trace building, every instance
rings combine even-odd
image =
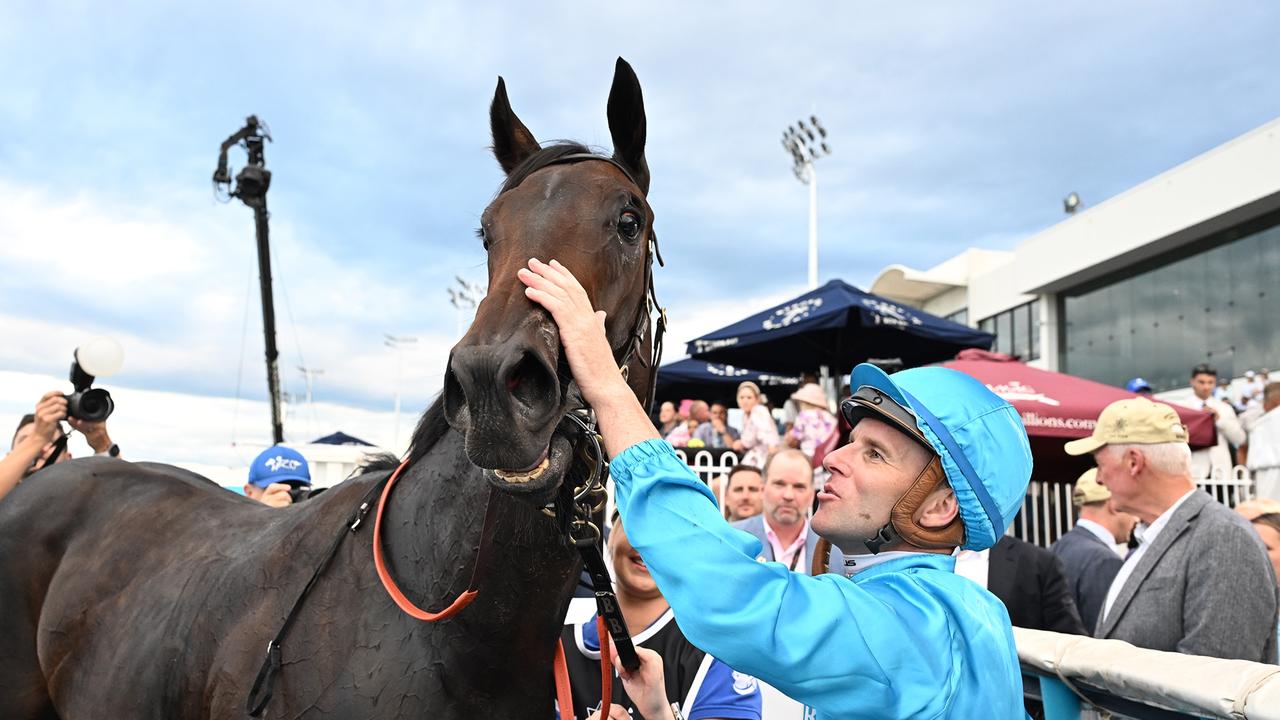
[[[1235,377],[1250,369],[1280,368],[1280,243],[1280,122],[1279,118],[1027,238],[1009,252],[970,249],[926,271],[894,264],[882,270],[869,291],[997,334],[997,350],[1018,355],[1038,367],[1065,372],[1117,386],[1141,375],[1159,392],[1187,386],[1189,368],[1204,361],[1216,366],[1222,376]]]

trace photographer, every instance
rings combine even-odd
[[[12,438],[11,451],[0,462],[0,499],[37,469],[72,458],[64,442],[65,433],[60,422],[66,420],[75,430],[80,431],[96,454],[118,456],[119,448],[110,438],[104,421],[92,422],[68,416],[68,397],[56,390],[45,394],[36,405],[34,413],[24,416],[20,421]]]
[[[255,458],[250,467],[248,481],[244,487],[245,496],[272,507],[285,507],[310,497],[311,483],[308,464],[303,456],[294,449],[278,445],[266,449]]]

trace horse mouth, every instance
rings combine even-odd
[[[520,469],[495,469],[489,472],[490,481],[501,490],[518,494],[533,494],[555,489],[565,476],[573,459],[572,444],[570,439],[558,428],[552,435],[548,445],[537,462],[529,467]]]

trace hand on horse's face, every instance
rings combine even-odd
[[[516,274],[526,286],[526,296],[546,309],[557,324],[562,345],[575,381],[588,404],[600,407],[619,397],[634,398],[617,366],[605,332],[605,311],[595,312],[585,291],[569,270],[555,260],[546,263],[530,258],[527,269],[521,268]]]

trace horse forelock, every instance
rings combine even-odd
[[[570,141],[561,141],[543,148],[529,156],[513,169],[501,186],[499,194],[512,190],[519,185],[533,173],[548,166],[555,164],[564,157],[575,154],[592,154],[591,150],[585,145]],[[607,159],[605,155],[601,155],[601,159]]]

